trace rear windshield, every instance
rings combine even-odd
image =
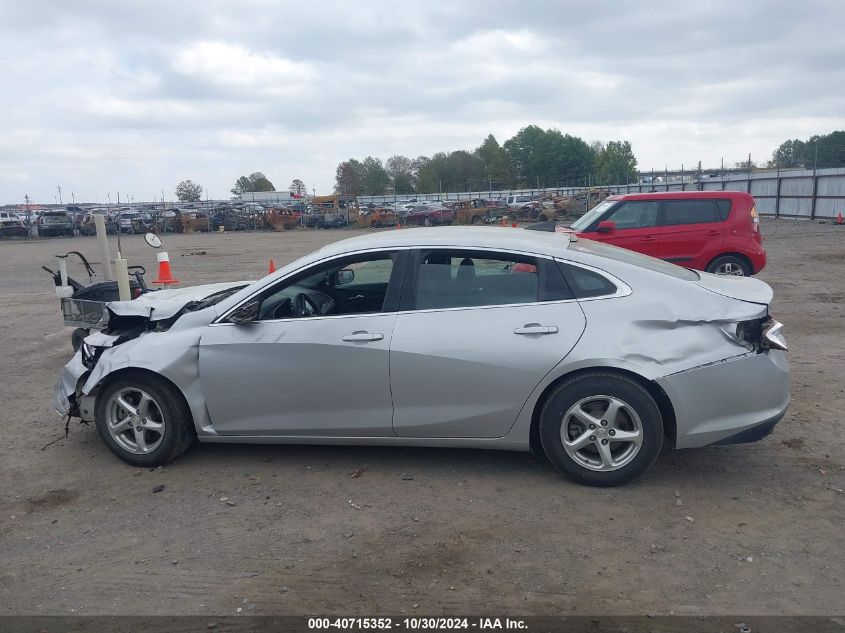
[[[701,278],[695,271],[675,265],[665,261],[611,245],[581,238],[576,242],[570,242],[567,250],[585,253],[625,263],[656,272],[668,275],[679,279],[691,281],[697,281]]]

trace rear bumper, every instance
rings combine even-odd
[[[783,351],[771,350],[765,353],[746,355],[671,375],[656,380],[672,401],[676,419],[676,448],[690,448],[717,444],[740,443],[759,440],[768,435],[784,415],[789,405],[789,367]]]

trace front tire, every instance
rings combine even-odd
[[[725,255],[715,258],[707,267],[706,272],[720,275],[733,276],[750,276],[752,272],[749,265],[743,258],[733,255]]]
[[[660,452],[663,440],[663,424],[660,410],[651,395],[637,382],[623,375],[609,372],[589,372],[567,379],[548,395],[540,415],[540,436],[544,452],[557,469],[579,483],[595,486],[617,486],[637,478],[652,466]]]
[[[195,433],[190,412],[183,396],[173,385],[156,375],[143,372],[128,372],[104,387],[96,398],[95,417],[98,434],[112,452],[125,462],[133,466],[150,467],[166,464],[182,454],[194,441]]]

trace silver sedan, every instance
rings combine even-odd
[[[693,271],[621,249],[564,235],[514,229],[457,227],[381,233],[334,243],[257,281],[167,290],[108,305],[106,329],[90,336],[62,372],[56,386],[56,409],[94,423],[106,446],[130,465],[151,466],[170,462],[195,442],[360,444],[489,448],[541,452],[562,472],[587,485],[618,485],[647,471],[665,444],[678,449],[758,440],[770,433],[789,405],[789,374],[781,325],[770,317],[771,287],[756,279],[717,276]]]

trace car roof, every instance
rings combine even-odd
[[[318,251],[321,256],[329,256],[368,249],[412,247],[454,247],[510,250],[555,256],[560,256],[569,243],[568,234],[522,230],[514,228],[494,227],[450,227],[440,227],[385,231],[347,239],[326,246]]]
[[[729,199],[752,199],[751,195],[745,192],[733,191],[658,191],[651,192],[620,194],[609,196],[606,200],[624,200],[647,199],[651,200],[658,199],[712,199],[716,198]]]

